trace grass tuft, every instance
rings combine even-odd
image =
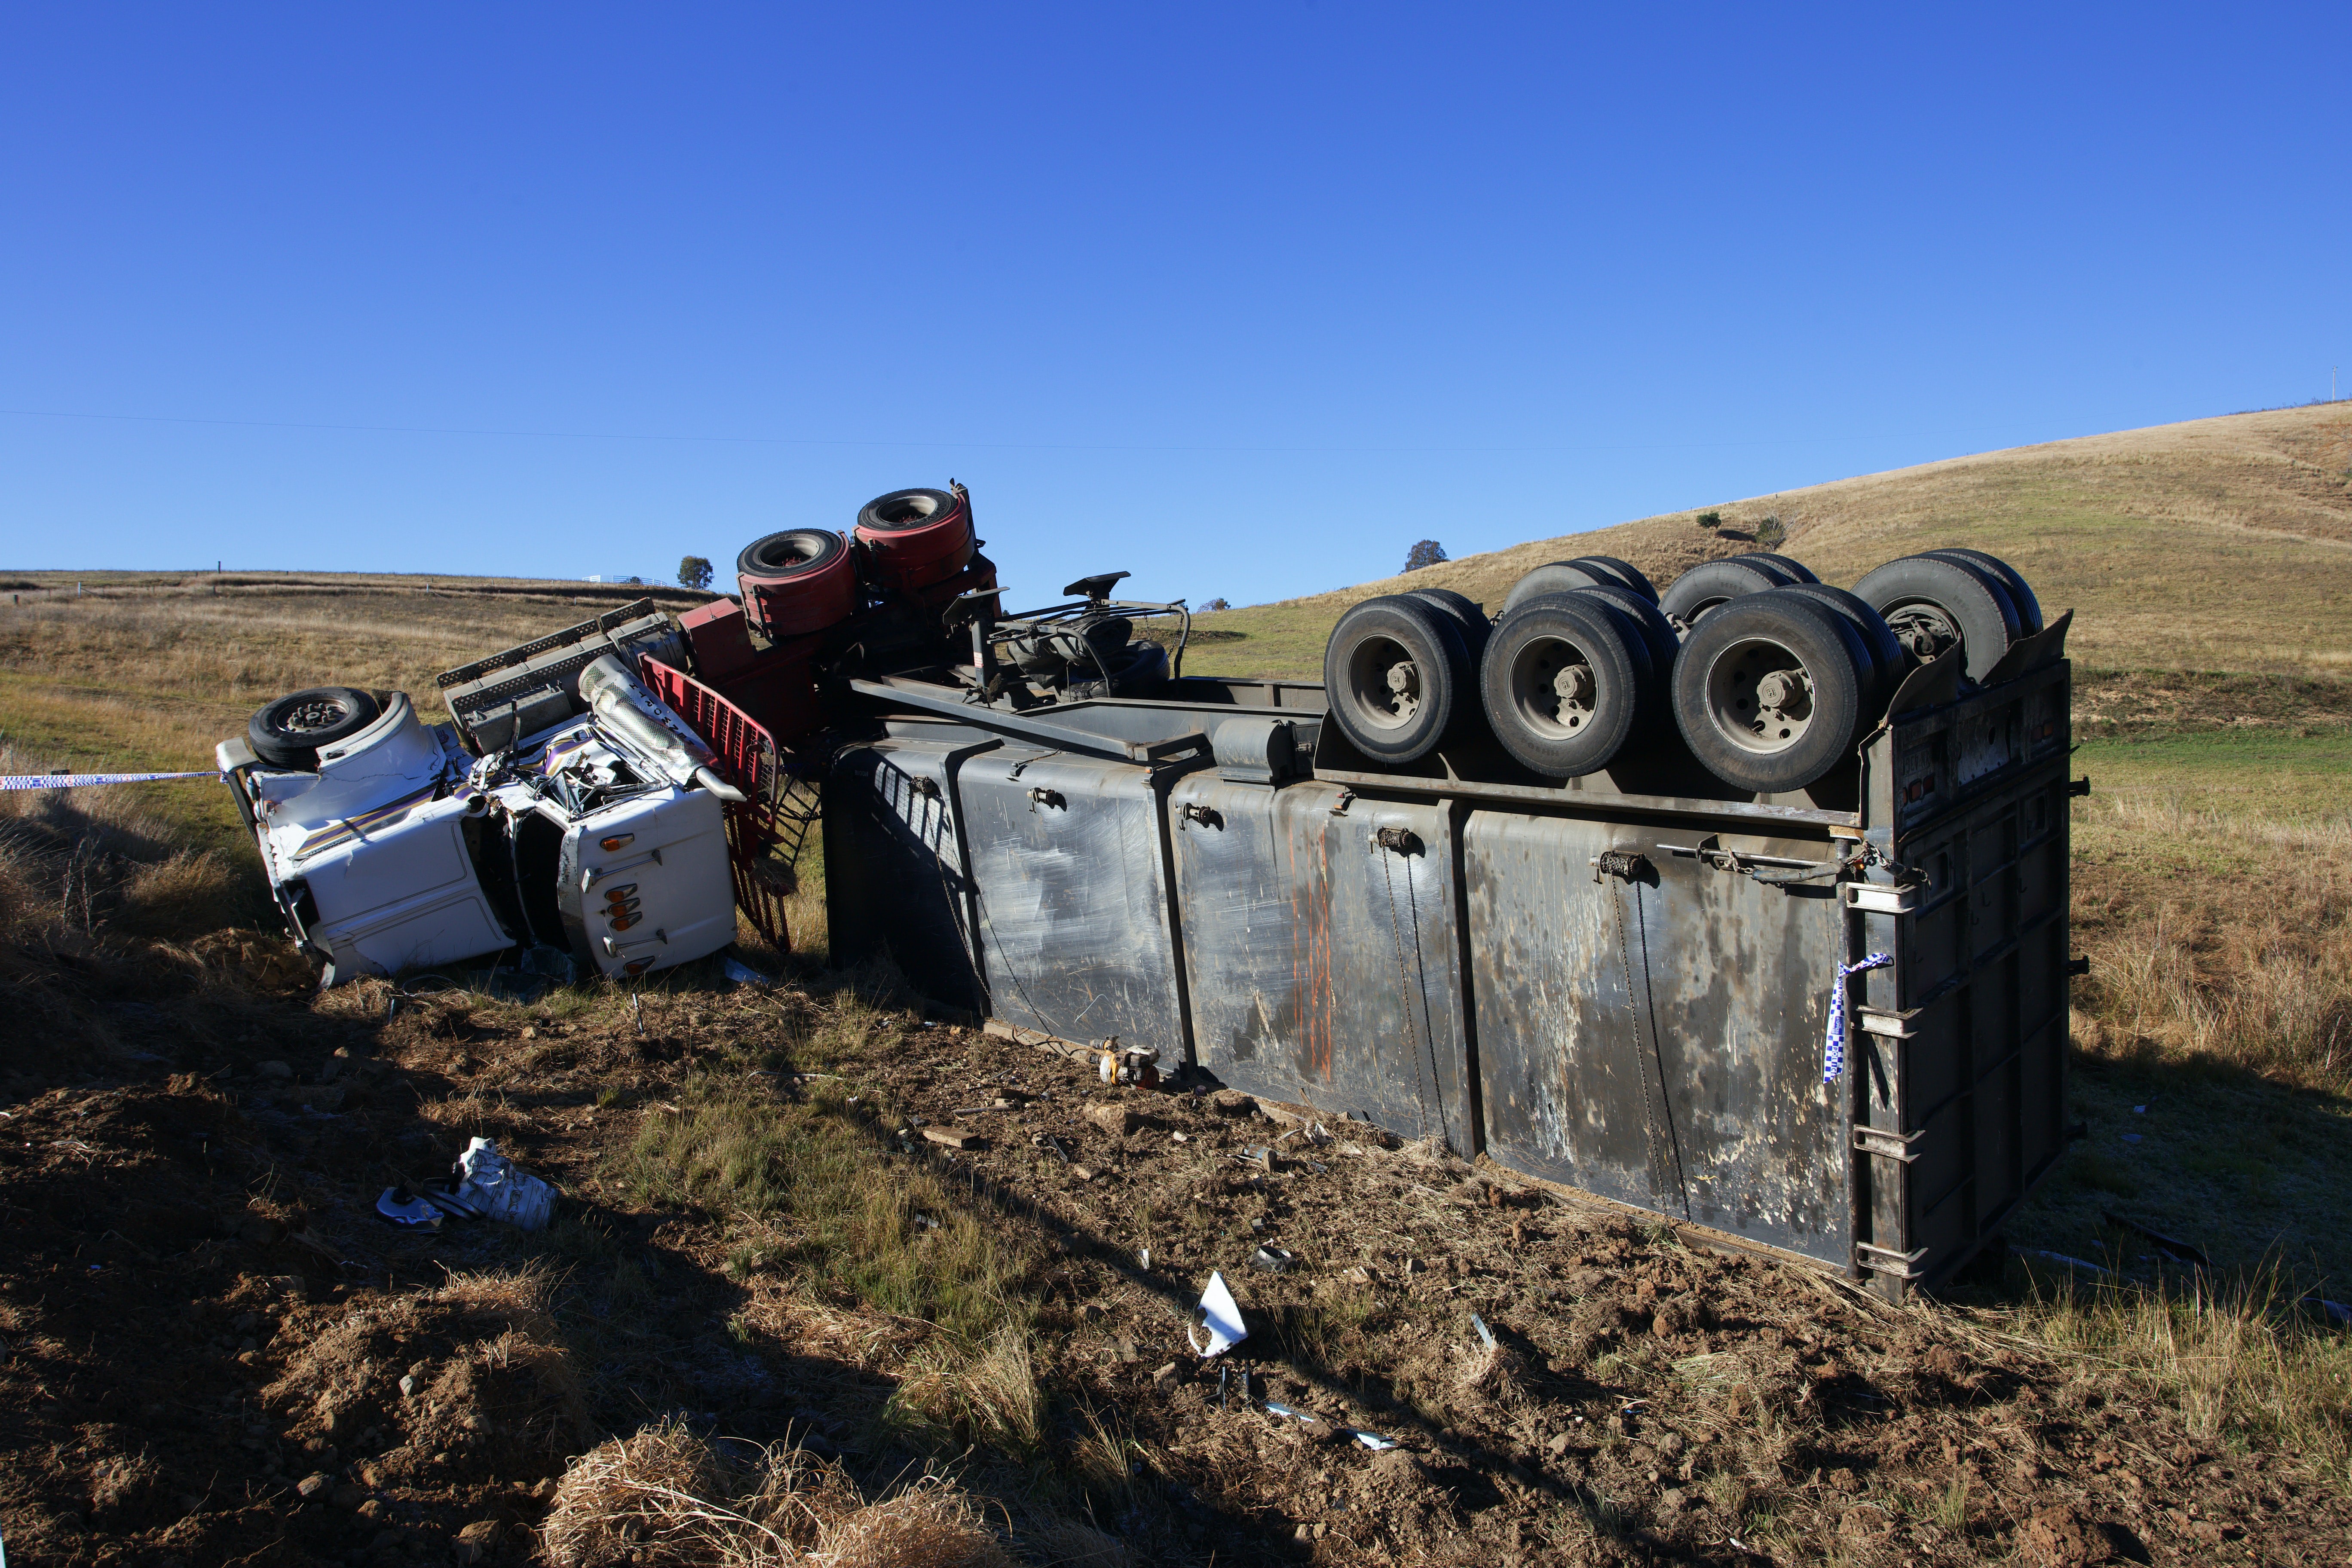
[[[2024,1348],[2074,1364],[2076,1381],[2089,1388],[2111,1387],[2118,1376],[2178,1411],[2192,1437],[2223,1450],[2295,1454],[2335,1489],[2352,1491],[2352,1338],[2314,1318],[2271,1269],[2250,1280],[2204,1289],[2161,1285],[2147,1289],[2077,1290],[2069,1279],[2014,1308],[1984,1312],[2005,1346]]]
[[[1011,1560],[963,1490],[940,1478],[928,1475],[868,1504],[840,1468],[792,1447],[768,1448],[753,1465],[730,1464],[702,1438],[682,1426],[664,1423],[604,1444],[572,1461],[558,1488],[541,1535],[542,1553],[557,1568],[772,1568],[806,1563],[820,1568],[1011,1568]]]

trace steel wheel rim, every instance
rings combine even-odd
[[[1363,721],[1377,729],[1393,731],[1412,726],[1422,708],[1423,689],[1421,668],[1411,651],[1393,638],[1374,635],[1362,639],[1349,651],[1347,672],[1349,692]]]
[[[919,527],[934,520],[942,509],[933,496],[919,495],[901,497],[876,509],[876,525],[886,529],[898,530]]]
[[[1529,731],[1547,740],[1566,741],[1585,734],[1596,716],[1598,683],[1591,659],[1572,642],[1555,637],[1532,637],[1513,654],[1508,669],[1508,697],[1514,713]]]
[[[1728,645],[1707,669],[1707,714],[1715,728],[1736,747],[1759,756],[1780,755],[1802,744],[1815,717],[1813,684],[1801,658],[1785,645],[1770,638],[1748,637]]]
[[[348,703],[338,698],[315,698],[304,701],[283,714],[279,721],[280,728],[289,733],[310,733],[330,730],[346,721],[354,712]]]
[[[1929,601],[1916,601],[1887,607],[1882,614],[1900,647],[1920,663],[1928,662],[1962,641],[1960,631],[1952,617],[1940,606]]]
[[[794,533],[786,535],[772,542],[764,542],[765,548],[755,547],[753,565],[756,570],[779,575],[789,574],[824,560],[829,554],[828,541],[817,536]]]

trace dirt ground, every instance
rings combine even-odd
[[[751,1443],[798,1442],[878,1484],[925,1461],[994,1503],[1011,1548],[1037,1561],[1120,1563],[2345,1562],[2352,1507],[2284,1458],[2198,1443],[2175,1413],[1933,1305],[1893,1310],[1811,1269],[1728,1254],[1338,1119],[1312,1123],[1202,1083],[1106,1089],[1088,1063],[901,1010],[710,980],[572,1011],[371,987],[215,1015],[122,1003],[109,1020],[120,1069],[99,1078],[22,1036],[1,1047],[0,1528],[13,1563],[154,1564],[539,1561],[537,1528],[569,1457],[657,1419]],[[939,1365],[933,1328],[808,1279],[784,1218],[756,1235],[719,1201],[647,1205],[639,1158],[723,1102],[849,1129],[879,1182],[921,1173],[959,1213],[911,1216],[917,1231],[977,1226],[1018,1263],[1040,1422],[1023,1453],[977,1416],[919,1431],[885,1416]],[[396,1231],[372,1213],[385,1184],[433,1176],[478,1131],[564,1192],[558,1222],[535,1236],[486,1224],[429,1235]],[[1249,1337],[1213,1363],[1188,1349],[1189,1311],[1213,1269],[1241,1300]],[[1087,1554],[1041,1549],[1041,1498],[1092,1524]],[[822,1055],[808,1044],[845,1010],[857,1026]]]

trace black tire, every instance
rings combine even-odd
[[[2044,617],[2036,595],[2021,574],[2007,563],[1984,552],[1961,548],[1948,548],[1922,552],[1931,556],[1969,562],[1991,574],[2008,593],[2018,614],[2021,636],[2032,636],[2044,629]]]
[[[1658,599],[1658,592],[1645,574],[1629,562],[1603,555],[1573,558],[1568,564],[1600,571],[1654,605]]]
[[[1481,667],[1480,692],[1488,724],[1504,748],[1523,765],[1548,777],[1563,778],[1585,775],[1609,765],[1630,738],[1654,723],[1664,696],[1660,673],[1651,661],[1646,637],[1636,619],[1601,595],[1603,591],[1588,589],[1529,599],[1497,623]]]
[[[831,531],[819,529],[793,529],[772,533],[754,541],[739,554],[737,571],[739,577],[771,580],[804,574],[831,563],[848,548],[845,539]]]
[[[1851,756],[1864,717],[1863,697],[1869,656],[1858,635],[1831,608],[1789,589],[1743,596],[1710,612],[1684,646],[1672,681],[1675,718],[1695,757],[1718,778],[1738,789],[1769,795],[1801,789],[1822,778]],[[1790,683],[1790,673],[1801,670],[1803,679]]]
[[[257,756],[278,767],[304,771],[316,770],[319,749],[351,738],[374,722],[382,715],[382,705],[367,691],[340,687],[320,687],[277,698],[254,714],[248,724],[248,741]]]
[[[1609,603],[1640,627],[1654,670],[1662,681],[1668,676],[1679,653],[1680,639],[1673,626],[1657,605],[1628,587],[1597,587],[1573,591]],[[1657,718],[1665,719],[1667,705],[1662,702],[1652,705]]]
[[[2013,602],[1990,573],[1971,563],[1916,554],[1884,564],[1860,581],[1853,591],[1886,620],[1912,663],[1927,663],[1956,641],[1963,647],[1963,670],[1971,680],[1981,680],[2021,632]]]
[[[1536,597],[1592,586],[1623,585],[1622,580],[1591,563],[1592,557],[1580,561],[1552,562],[1532,569],[1516,582],[1504,601],[1503,614],[1507,615],[1525,602]]]
[[[1454,729],[1470,702],[1476,678],[1454,617],[1413,595],[1393,595],[1366,600],[1343,614],[1327,643],[1324,672],[1329,718],[1351,744],[1370,760],[1393,765],[1415,763],[1432,752]]]
[[[1443,588],[1419,588],[1409,591],[1412,596],[1420,598],[1442,609],[1454,619],[1463,638],[1471,667],[1475,669],[1492,629],[1492,624],[1486,616],[1482,605],[1455,591]]]
[[[1787,592],[1798,594],[1824,605],[1843,618],[1858,635],[1870,657],[1873,678],[1866,687],[1864,721],[1867,726],[1882,714],[1911,664],[1885,618],[1852,592],[1830,584],[1810,583],[1792,585]]]
[[[923,487],[887,493],[873,500],[859,510],[855,527],[882,532],[909,531],[932,526],[962,504],[957,496],[950,492]]]
[[[1802,563],[1790,557],[1769,552],[1753,552],[1728,558],[1754,563],[1784,577],[1787,586],[1819,582],[1817,575]]]
[[[1693,627],[1711,610],[1739,596],[1787,585],[1784,574],[1748,559],[1728,558],[1702,563],[1679,576],[1658,601],[1662,611],[1685,628]]]

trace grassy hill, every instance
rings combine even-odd
[[[226,790],[204,779],[181,785],[0,795],[0,975],[17,1025],[0,1043],[0,1096],[26,1156],[0,1176],[5,1207],[49,1224],[52,1252],[0,1248],[0,1310],[21,1373],[0,1395],[0,1432],[40,1411],[46,1495],[84,1505],[111,1432],[139,1449],[106,1474],[139,1477],[163,1426],[95,1424],[52,1389],[121,1386],[149,1344],[171,1344],[171,1399],[251,1391],[264,1364],[362,1303],[393,1315],[440,1310],[476,1268],[526,1268],[554,1294],[529,1321],[586,1368],[597,1419],[623,1432],[649,1407],[727,1408],[672,1377],[756,1356],[862,1401],[898,1382],[888,1428],[856,1414],[857,1432],[939,1431],[969,1456],[999,1441],[977,1411],[1078,1411],[1168,1319],[1060,1229],[1026,1228],[988,1207],[1034,1152],[1016,1137],[989,1185],[944,1184],[872,1146],[866,1104],[945,1115],[975,1083],[1052,1070],[1020,1058],[972,1059],[874,974],[826,975],[821,899],[795,905],[792,991],[730,994],[689,973],[632,994],[583,986],[529,1007],[461,991],[393,1000],[383,982],[315,996],[283,952]],[[2207,1248],[2216,1274],[2196,1291],[2031,1289],[2020,1272],[1905,1321],[1997,1352],[2044,1415],[2125,1398],[2149,1452],[2258,1455],[2299,1490],[2290,1521],[2315,1547],[2345,1535],[2335,1509],[2352,1493],[2352,1342],[2291,1306],[2305,1289],[2352,1300],[2352,405],[2334,405],[2051,443],[1721,504],[1714,531],[1685,512],[1452,562],[1413,576],[1496,605],[1525,569],[1581,552],[1625,555],[1662,584],[1700,560],[1746,550],[1764,517],[1780,518],[1791,552],[1836,583],[1912,549],[1966,542],[2010,557],[2075,625],[2077,757],[2095,793],[2073,804],[2072,946],[2093,964],[2073,993],[2072,1153],[2006,1235],[2018,1247],[2106,1261],[2146,1281],[2147,1244],[2112,1215]],[[325,679],[429,695],[435,672],[606,609],[635,592],[572,583],[309,574],[0,573],[0,768],[197,768],[269,696]],[[496,1135],[562,1185],[577,1215],[535,1237],[435,1238],[458,1279],[403,1291],[384,1264],[257,1351],[231,1351],[261,1287],[409,1245],[366,1215],[366,1194],[433,1163],[468,1132]],[[1479,1274],[1431,1273],[1437,1293],[1318,1296],[1272,1336],[1465,1387],[1430,1348],[1465,1336],[1460,1289],[1524,1272],[1533,1235]],[[236,1140],[206,1144],[201,1194],[257,1243],[100,1230],[97,1193],[137,1193],[139,1216],[201,1213],[150,1184],[165,1166],[195,1181],[194,1131],[92,1163],[126,1085],[137,1095],[234,1095]],[[1203,617],[1192,669],[1314,678],[1337,615],[1397,579]],[[1765,1453],[1710,1447],[1738,1528],[1792,1561],[1822,1539],[1785,1470],[1783,1409]],[[1123,1258],[1144,1246],[1208,1258],[1235,1215],[1121,1177],[1108,1199]],[[1166,1467],[1174,1394],[1155,1384],[1091,1431],[1119,1487],[1139,1461]],[[173,1546],[225,1562],[295,1517],[223,1488]],[[328,1125],[271,1103],[261,1064],[313,1077],[345,1039],[360,1115]],[[1596,1363],[1596,1420],[1637,1389],[1686,1411],[1703,1393],[1650,1348]],[[907,1337],[952,1297],[997,1312],[1006,1328],[953,1342]],[[1906,1478],[1873,1517],[1988,1507],[1963,1468],[1951,1498]],[[2084,1426],[2044,1421],[2034,1472],[2068,1488]],[[1853,1308],[1805,1295],[1727,1315],[1823,1324]],[[1051,1447],[1006,1470],[960,1470],[1029,1506]],[[80,1318],[62,1282],[158,1307],[145,1317]],[[1852,1364],[1912,1399],[1909,1337],[1880,1362]],[[395,1437],[341,1434],[344,1458],[435,1453]],[[415,1491],[452,1528],[479,1495],[450,1485]],[[1050,1258],[1054,1272],[1008,1282],[992,1258]],[[1046,1162],[1049,1203],[1094,1190]],[[63,1514],[75,1531],[120,1530],[121,1511]],[[16,1544],[34,1480],[1,1500]],[[1698,1361],[1739,1367],[1743,1339],[1724,1336]],[[1549,1287],[1520,1321],[1565,1320]],[[209,1426],[178,1441],[214,1472]],[[1505,1210],[1444,1223],[1521,1228]],[[32,1184],[45,1157],[70,1204]],[[2258,1519],[2206,1493],[2207,1517]],[[1388,1214],[1364,1199],[1340,1230]],[[37,1297],[70,1334],[26,1317]],[[1265,1471],[1296,1489],[1295,1458]],[[446,1406],[398,1401],[404,1421]]]
[[[1753,550],[1752,530],[1776,515],[1789,534],[1783,549],[1829,582],[1849,585],[1886,559],[1936,546],[1973,545],[2010,559],[2034,585],[2045,610],[2078,609],[2069,652],[2095,667],[2316,673],[2352,671],[2352,403],[2228,416],[2014,448],[1717,504],[1723,526],[1709,531],[1689,510],[1525,544],[1329,593],[1198,617],[1206,639],[1186,660],[1190,672],[1319,679],[1323,643],[1339,615],[1360,599],[1412,586],[1448,586],[1496,608],[1520,574],[1545,562],[1596,552],[1630,559],[1660,584],[1706,559]]]

